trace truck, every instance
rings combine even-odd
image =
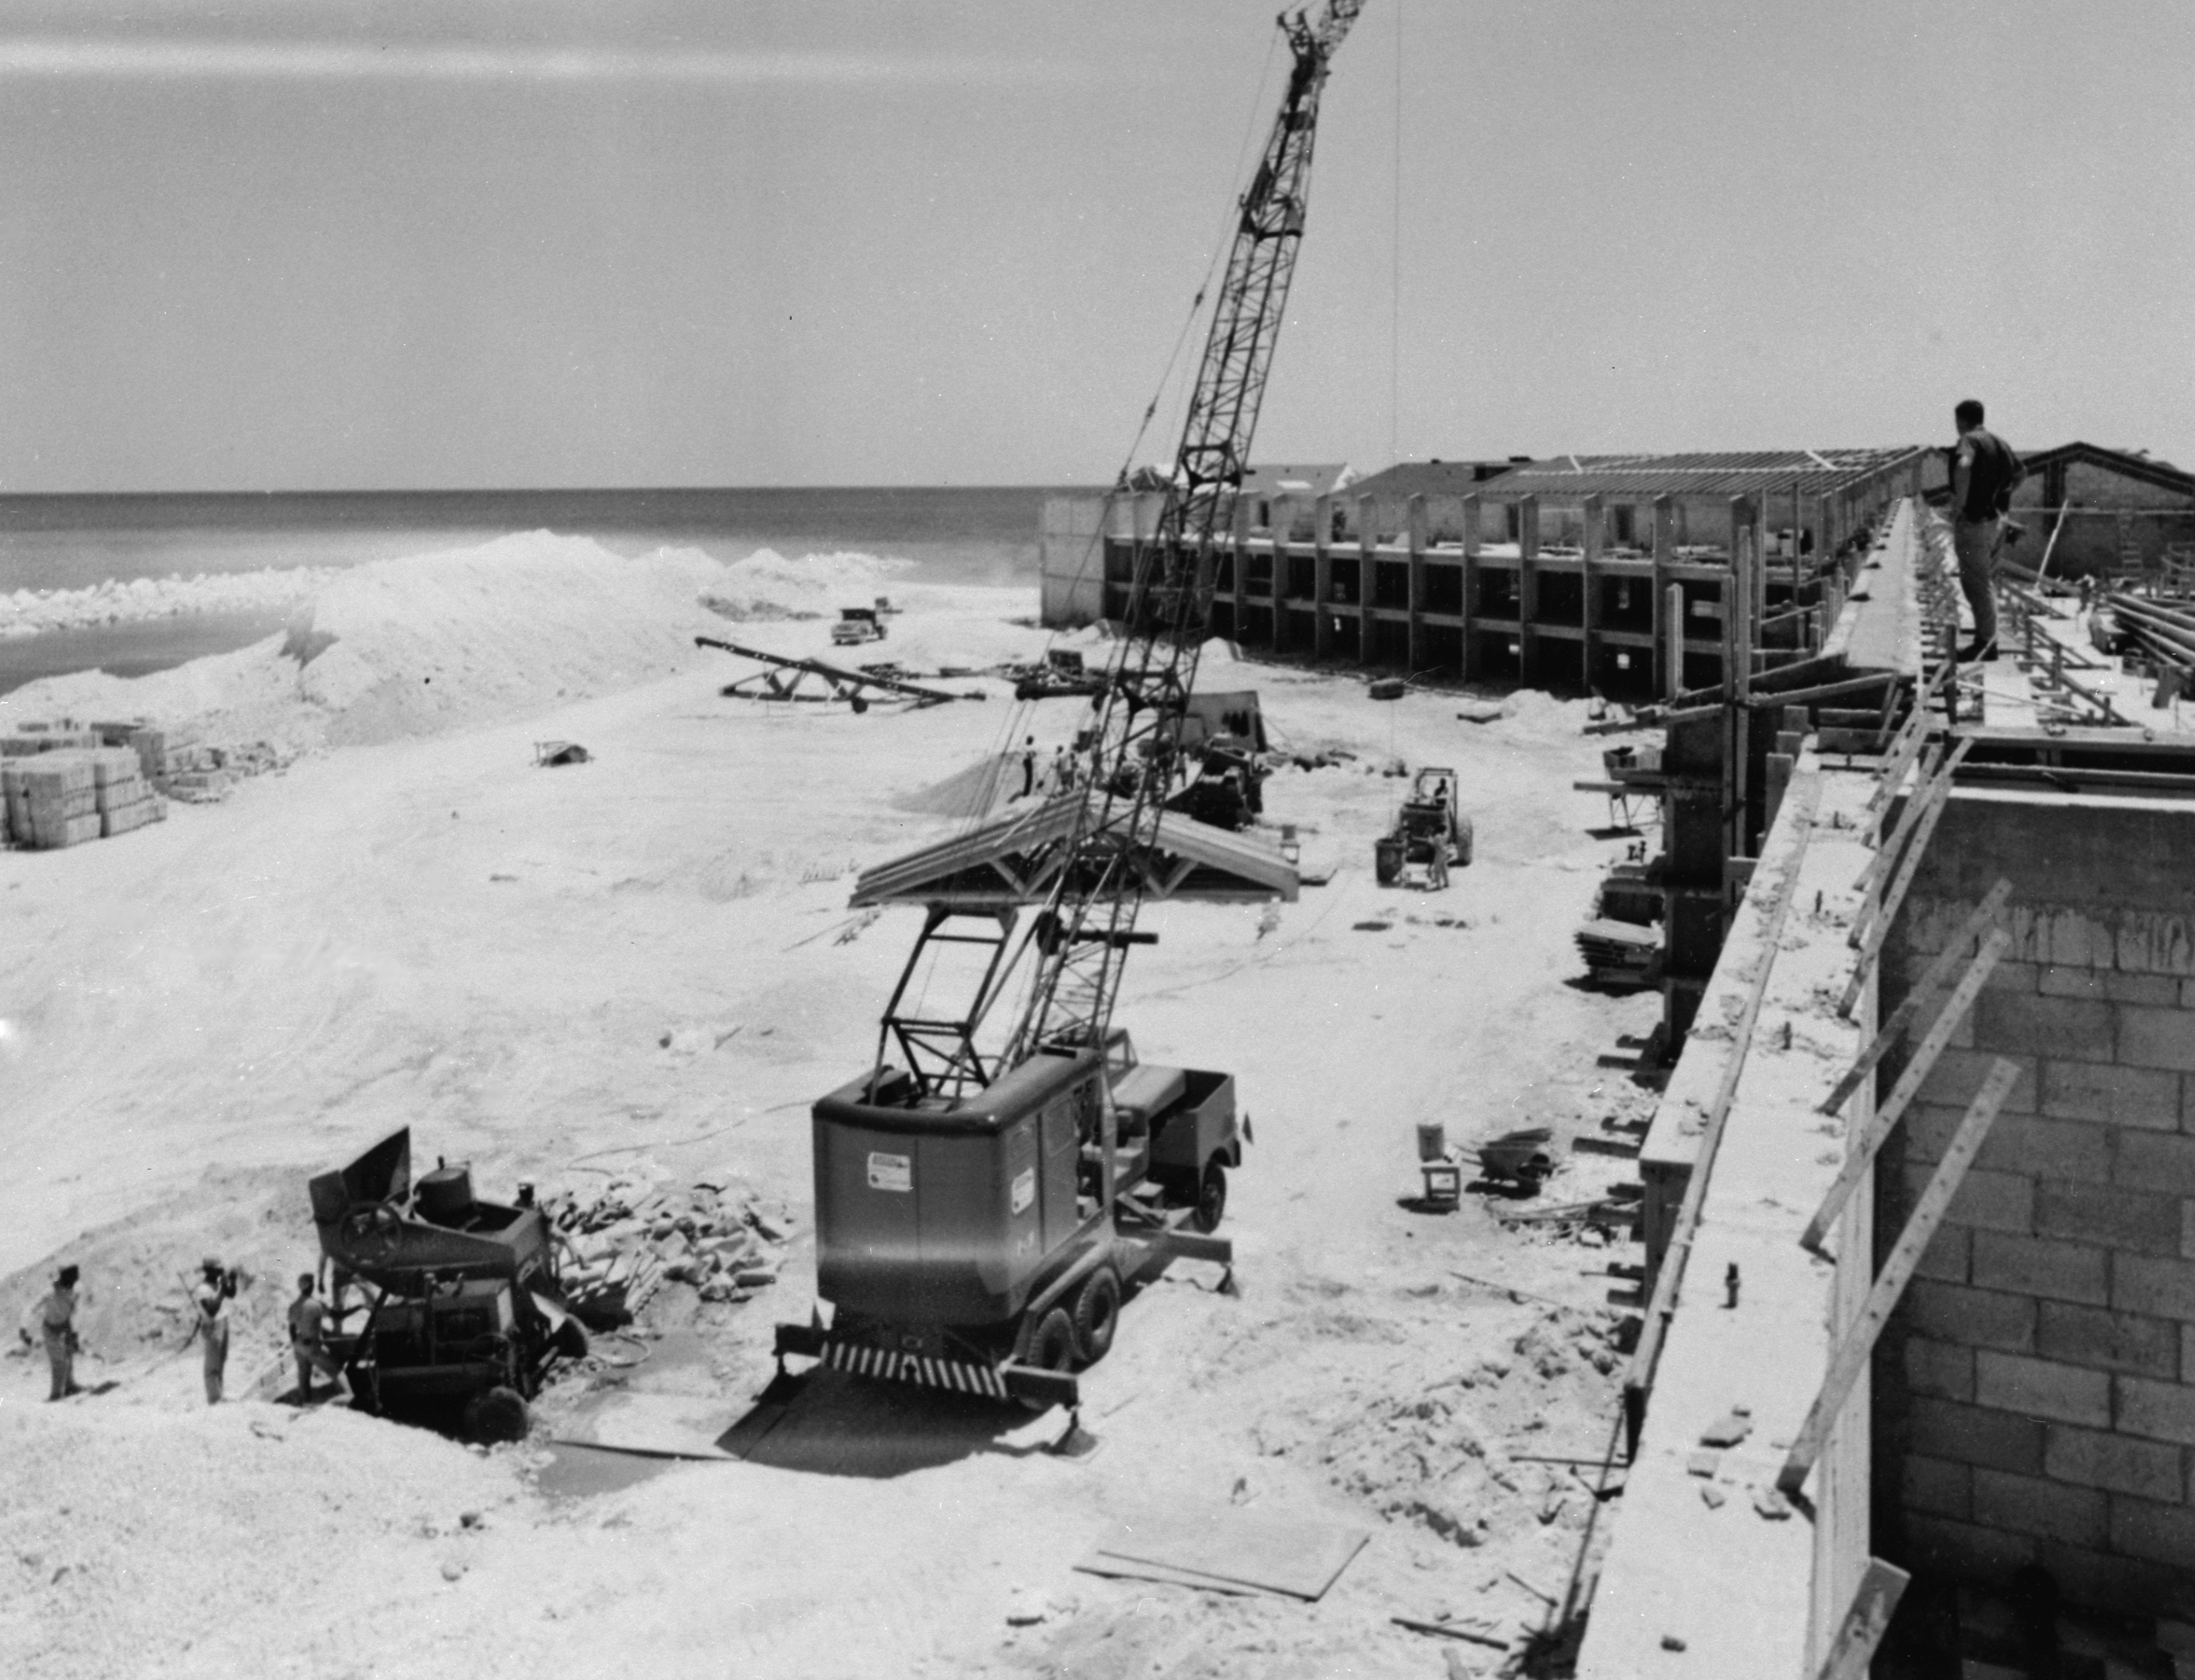
[[[841,609],[838,619],[831,627],[831,640],[835,646],[853,646],[884,639],[887,630],[877,607],[853,607]]]
[[[445,1425],[458,1421],[472,1439],[520,1440],[531,1426],[528,1406],[556,1360],[584,1358],[588,1346],[585,1327],[565,1309],[550,1227],[526,1186],[515,1204],[493,1203],[475,1194],[469,1165],[442,1162],[412,1181],[409,1127],[386,1136],[343,1169],[311,1178],[308,1189],[328,1285],[332,1329],[326,1344],[349,1384],[354,1410]]]
[[[912,1102],[913,1078],[897,1067],[854,1080],[815,1103],[812,1120],[818,1294],[832,1307],[832,1322],[777,1326],[776,1353],[809,1356],[849,1372],[1046,1406],[1080,1401],[1073,1372],[1102,1359],[1112,1344],[1123,1295],[1178,1257],[1229,1263],[1232,1248],[1213,1235],[1226,1211],[1229,1168],[1240,1165],[1251,1127],[1238,1117],[1231,1075],[1140,1062],[1126,1030],[1114,1029],[1101,1049],[1036,1055],[959,1102]]]

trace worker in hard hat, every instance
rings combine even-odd
[[[298,1374],[297,1392],[298,1404],[309,1404],[313,1397],[313,1374],[316,1371],[327,1377],[332,1388],[340,1384],[340,1366],[325,1347],[329,1314],[326,1304],[317,1297],[314,1274],[307,1271],[298,1275],[298,1292],[289,1309],[289,1329]]]
[[[229,1342],[230,1320],[229,1306],[236,1292],[237,1280],[234,1273],[225,1269],[217,1257],[207,1257],[202,1263],[202,1280],[192,1294],[198,1317],[193,1330],[202,1344],[204,1379],[208,1405],[218,1403],[222,1398],[225,1367]]]
[[[72,1377],[73,1358],[80,1345],[72,1321],[77,1303],[75,1292],[80,1274],[78,1268],[72,1264],[62,1267],[55,1274],[52,1291],[40,1302],[37,1315],[51,1376],[49,1401],[59,1401],[81,1390]]]

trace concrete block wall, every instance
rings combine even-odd
[[[1882,1009],[1888,1011],[2000,874],[2012,882],[2011,949],[1927,1080],[1877,1169],[1877,1249],[1893,1242],[1993,1056],[2010,1056],[2023,1071],[1876,1352],[1875,1509],[1878,1549],[1958,1578],[1998,1583],[2031,1562],[2051,1569],[2068,1602],[2154,1614],[2169,1583],[2195,1578],[2195,805],[1962,791],[1953,797],[1884,954]]]

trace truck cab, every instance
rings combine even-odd
[[[857,607],[841,609],[839,618],[832,627],[832,641],[835,646],[851,646],[883,639],[887,633],[876,607]]]

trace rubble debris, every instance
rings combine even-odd
[[[711,1303],[737,1303],[775,1281],[791,1222],[775,1209],[766,1211],[738,1191],[732,1176],[717,1172],[682,1188],[621,1177],[590,1194],[563,1190],[541,1198],[561,1252],[560,1269],[570,1309],[592,1329],[613,1328],[631,1322],[665,1280],[688,1284]]]

